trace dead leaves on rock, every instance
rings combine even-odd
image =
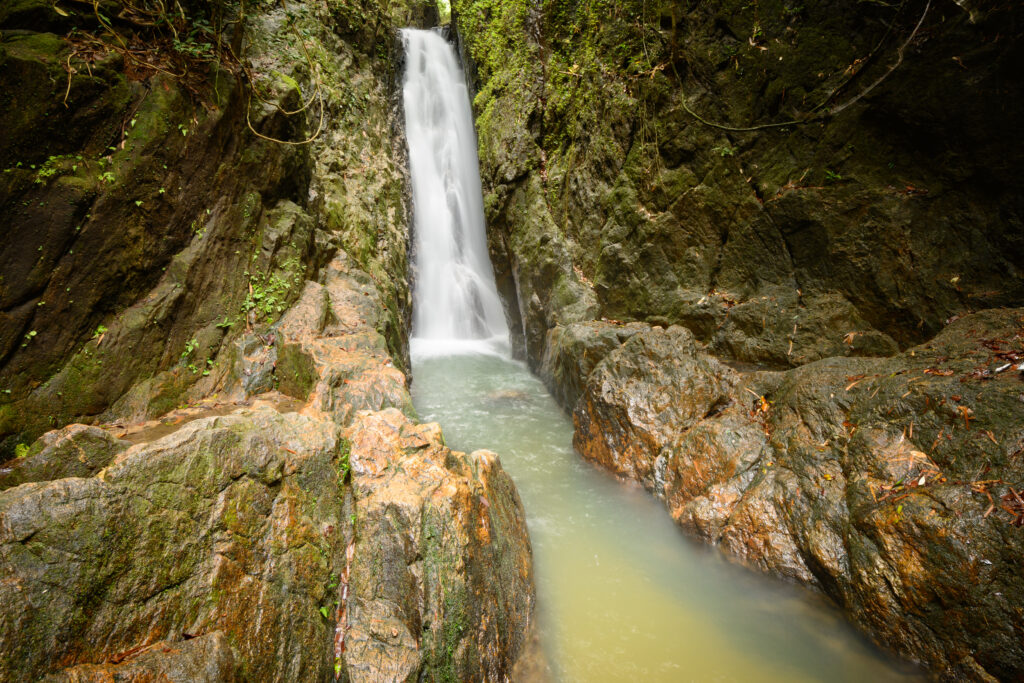
[[[1000,497],[998,507],[1010,516],[1008,523],[1017,528],[1024,526],[1024,496],[1016,489],[1000,479],[969,482],[971,490],[975,493],[980,493],[988,497],[989,505],[982,517],[987,518],[996,510],[997,504],[988,488],[998,485],[1007,485],[1007,492]]]
[[[757,400],[753,413],[754,415],[767,413],[770,409],[770,404],[767,400],[766,397],[755,392],[749,388],[745,388],[746,391],[754,396]]]
[[[912,448],[912,444],[905,440],[905,435],[900,437],[897,447],[890,455],[891,462],[899,468],[904,468],[904,474],[892,484],[880,484],[877,493],[872,487],[871,492],[876,503],[885,502],[891,500],[895,502],[913,494],[915,490],[931,483],[943,483],[947,480],[939,468],[927,454]]]
[[[1017,490],[1012,487],[1008,487],[1008,492],[1001,497],[1002,504],[1000,507],[1013,517],[1011,524],[1018,528],[1024,526],[1024,498]]]
[[[956,407],[961,414],[965,422],[965,426],[969,431],[970,427],[970,421],[975,418],[972,417],[974,411],[970,408],[966,406],[960,405]]]

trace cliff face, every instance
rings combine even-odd
[[[1024,299],[1023,186],[1015,168],[1024,156],[1017,129],[1024,118],[1020,63],[1024,14],[1012,3],[699,2],[533,2],[458,0],[452,14],[477,86],[475,104],[492,253],[529,361],[574,416],[579,452],[661,496],[678,523],[748,564],[809,584],[828,594],[876,641],[950,676],[1016,678],[1024,671],[1019,605],[1021,459],[1024,334],[1019,306]]]
[[[168,49],[162,36],[138,35],[127,18],[116,27],[143,57],[129,57],[97,40],[103,30],[91,12],[64,18],[45,3],[19,3],[1,13],[3,89],[0,198],[6,222],[0,266],[0,384],[0,436],[8,453],[46,428],[81,419],[146,419],[231,384],[238,340],[248,333],[250,347],[293,301],[305,279],[316,279],[333,248],[343,247],[380,286],[387,310],[379,328],[400,366],[405,367],[408,311],[405,149],[393,86],[400,51],[393,32],[417,12],[368,4],[317,9],[296,4],[291,20],[284,12],[254,12],[234,34],[251,68],[243,70],[199,40]],[[63,33],[77,23],[87,28],[63,37],[28,29],[48,26]]]
[[[0,8],[0,217],[0,441],[0,678],[7,680],[297,680],[501,680],[521,649],[533,602],[531,554],[522,504],[494,454],[452,452],[435,426],[417,425],[407,389],[409,199],[404,141],[395,83],[401,69],[397,26],[434,22],[432,2],[244,3],[180,3],[177,14],[154,21],[147,3],[60,4],[24,0]]]
[[[481,153],[494,252],[516,280],[530,359],[539,362],[547,330],[558,324],[596,317],[685,325],[720,355],[777,367],[794,366],[827,356],[889,354],[935,335],[951,316],[1022,300],[1021,180],[1014,167],[1023,150],[1014,129],[1024,113],[1018,69],[1021,14],[1011,4],[994,4],[971,14],[952,2],[902,3],[899,8],[867,3],[713,2],[687,9],[675,2],[514,3],[470,1],[454,3],[464,48],[475,64]]]

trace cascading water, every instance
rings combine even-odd
[[[422,418],[440,422],[450,446],[467,451],[486,447],[499,453],[524,502],[534,553],[538,600],[538,633],[553,679],[568,681],[896,681],[914,677],[913,672],[900,671],[853,632],[837,613],[799,591],[725,564],[719,556],[696,547],[680,534],[660,504],[638,488],[625,485],[584,462],[571,450],[572,424],[528,370],[507,357],[508,332],[487,255],[474,136],[466,87],[453,50],[435,32],[404,31],[407,59],[404,92],[416,229],[416,276],[412,354],[414,370],[413,400]],[[546,680],[544,664],[535,663],[522,680]]]
[[[415,266],[413,343],[420,352],[430,349],[441,351],[455,347],[508,347],[508,328],[494,282],[494,276],[487,250],[475,135],[465,80],[452,48],[438,33],[405,29],[406,69],[403,91],[414,207],[415,233]]]

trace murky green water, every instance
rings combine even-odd
[[[439,421],[452,448],[469,451],[483,447],[496,451],[517,484],[526,509],[535,556],[540,637],[557,679],[567,681],[904,681],[916,677],[878,653],[829,608],[802,591],[728,564],[719,556],[686,538],[670,519],[660,503],[638,487],[623,483],[585,462],[571,450],[572,424],[542,386],[522,365],[492,356],[464,356],[414,359],[413,399],[423,421]]]

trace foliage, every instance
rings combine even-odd
[[[350,458],[351,442],[346,439],[342,439],[339,449],[339,453],[336,464],[338,485],[343,485],[350,471]],[[353,514],[353,524],[355,522]]]
[[[183,1],[167,3],[162,0],[117,0],[113,2],[92,4],[92,16],[86,15],[80,17],[85,28],[74,28],[68,37],[75,49],[72,56],[90,64],[102,56],[102,52],[113,51],[120,53],[131,68],[143,72],[162,72],[168,75],[182,77],[202,63],[231,61],[232,48],[227,38],[239,36],[244,27],[246,5],[239,0]],[[69,59],[69,72],[74,70]]]
[[[198,374],[199,370],[193,361],[189,360],[198,346],[198,340],[194,337],[187,342],[183,351],[180,356],[181,362],[186,363],[186,367],[194,374]]]
[[[264,275],[245,273],[249,278],[248,293],[240,309],[247,320],[271,322],[284,311],[288,304],[289,296],[293,290],[302,280],[302,267],[297,258],[292,257],[282,264],[283,272],[276,272]]]

